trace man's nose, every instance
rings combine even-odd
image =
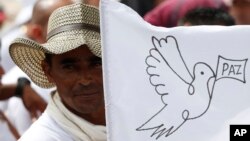
[[[93,79],[92,80],[92,75],[90,71],[88,71],[84,70],[86,71],[82,71],[78,77],[79,77],[79,79],[78,83],[82,85],[86,86],[90,84],[91,84],[91,83]]]

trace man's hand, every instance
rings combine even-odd
[[[38,93],[34,90],[32,88],[30,85],[26,85],[23,90],[23,92],[22,99],[24,104],[26,108],[30,113],[32,117],[33,120],[33,118],[37,119],[40,115],[40,113],[42,113],[45,109],[47,105],[47,104],[41,96],[37,94]]]

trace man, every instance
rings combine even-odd
[[[87,141],[91,140],[96,141],[106,141],[105,122],[105,115],[103,89],[102,78],[101,51],[101,44],[99,24],[99,10],[95,7],[79,3],[62,7],[54,11],[50,17],[48,25],[47,42],[44,44],[40,44],[30,40],[22,38],[16,39],[10,46],[10,54],[13,60],[20,68],[26,72],[33,82],[42,87],[47,88],[56,86],[57,90],[51,96],[48,106],[43,114],[20,139],[22,141],[29,140],[44,141],[62,140],[69,141]]]
[[[229,10],[230,14],[234,17],[235,20],[237,25],[249,25],[250,23],[250,0],[227,0],[225,1],[229,1]]]

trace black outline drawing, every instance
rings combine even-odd
[[[214,73],[213,69],[207,64],[203,62],[199,62],[194,65],[193,70],[193,76],[190,72],[183,58],[179,49],[178,42],[174,36],[168,36],[165,38],[158,39],[152,35],[152,43],[154,46],[154,48],[150,49],[149,54],[145,61],[148,66],[146,70],[149,77],[150,84],[155,87],[156,93],[161,96],[161,100],[164,106],[146,121],[137,128],[136,127],[136,131],[147,131],[152,130],[151,138],[155,137],[156,140],[163,136],[167,137],[171,135],[177,131],[183,124],[189,120],[193,120],[198,118],[204,115],[208,110],[210,106],[213,96],[214,88],[216,81],[217,81],[223,78],[228,78],[237,80],[243,83],[246,83],[245,76],[245,72],[246,64],[248,59],[239,60],[227,59],[218,54],[218,59],[216,73]],[[208,100],[204,104],[204,109],[198,114],[192,111],[192,109],[181,109],[182,113],[181,112],[178,116],[181,118],[179,123],[175,125],[167,125],[167,121],[163,121],[160,124],[154,125],[154,119],[161,115],[162,112],[168,111],[168,102],[164,101],[164,97],[168,97],[169,95],[173,95],[172,93],[164,92],[158,90],[162,87],[168,87],[163,83],[157,83],[153,82],[153,78],[161,78],[160,74],[156,74],[149,71],[150,69],[154,69],[158,66],[148,63],[149,59],[153,60],[158,63],[165,62],[161,65],[167,65],[168,69],[169,69],[179,78],[186,84],[188,85],[187,95],[194,96],[192,95],[197,95],[196,90],[194,84],[195,80],[200,77],[204,77],[203,81],[204,90],[197,94],[205,94]],[[236,70],[239,75],[243,75],[243,80],[237,78],[226,76],[217,76],[219,65],[221,59],[231,62],[236,62],[234,63],[240,62],[244,64],[241,69],[243,69],[243,73],[239,73],[239,70]],[[164,47],[168,46],[171,42],[175,45],[170,47],[177,52],[175,57],[179,57],[180,59],[179,61],[186,70],[186,73],[190,76],[190,80],[186,79],[183,75],[181,75],[179,71],[176,71],[177,68],[175,68],[174,63],[168,62],[167,58],[162,51]],[[201,68],[205,70],[200,70]],[[197,71],[199,70],[199,74]]]

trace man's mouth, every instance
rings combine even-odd
[[[87,91],[83,92],[81,92],[74,95],[76,96],[80,96],[85,97],[94,96],[100,94],[96,91],[92,91],[86,92]]]

